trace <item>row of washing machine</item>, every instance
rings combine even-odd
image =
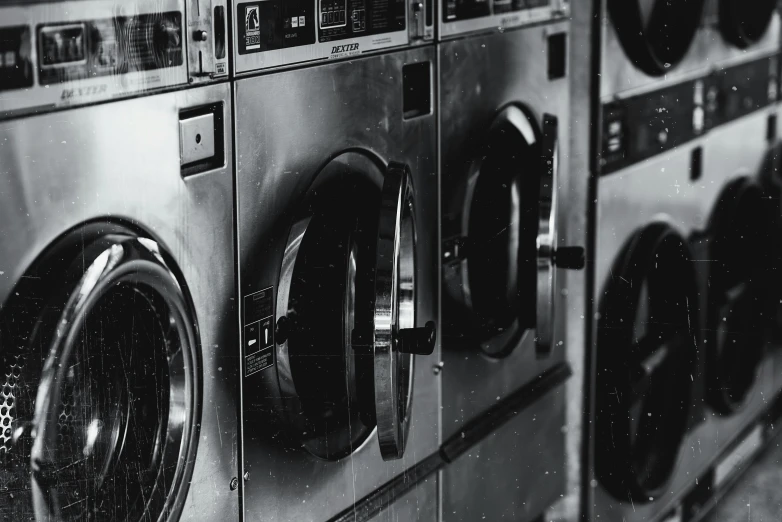
[[[554,503],[574,493],[581,496],[581,517],[656,521],[687,502],[703,505],[712,489],[746,461],[742,452],[768,432],[755,427],[782,383],[773,368],[775,223],[779,209],[773,146],[776,139],[779,20],[772,7],[746,10],[736,2],[614,2],[574,5],[562,0],[409,2],[403,1],[78,0],[61,2],[9,2],[0,12],[0,520],[255,520],[328,521],[543,520]],[[584,106],[596,131],[574,131]]]

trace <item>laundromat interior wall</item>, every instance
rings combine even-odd
[[[779,107],[781,8],[776,0],[217,0],[9,0],[0,3],[0,522],[106,521],[463,522],[680,522],[782,519],[779,446],[782,381],[782,316],[779,269],[782,210]]]

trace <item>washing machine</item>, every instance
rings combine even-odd
[[[609,2],[600,8],[608,22],[601,29],[599,100],[594,187],[592,339],[594,364],[591,441],[594,470],[585,472],[584,509],[592,519],[656,520],[700,518],[724,488],[764,442],[765,431],[757,422],[769,403],[771,366],[765,351],[771,307],[762,288],[768,282],[771,203],[757,175],[769,144],[770,130],[775,124],[778,66],[778,15],[760,5],[736,10],[733,2]],[[713,41],[716,29],[722,42]],[[738,251],[751,252],[746,259]]]
[[[355,58],[367,54],[432,43],[434,36],[435,0],[244,0],[232,0],[231,5],[233,17],[233,68],[237,76],[283,68],[288,68],[338,59]]]
[[[442,207],[442,271],[443,275],[442,428],[446,460],[453,460],[442,470],[443,520],[532,520],[539,516],[563,493],[565,485],[565,398],[562,385],[569,375],[564,343],[566,332],[563,309],[567,306],[564,273],[559,269],[583,267],[584,248],[568,245],[566,230],[559,226],[569,209],[561,203],[571,197],[567,170],[569,138],[569,84],[567,54],[570,25],[559,2],[538,2],[511,13],[505,3],[494,2],[491,12],[542,22],[511,30],[498,30],[493,17],[477,18],[489,12],[487,2],[459,2],[452,18],[451,2],[443,2],[439,45],[440,170]],[[447,445],[452,439],[475,445],[457,458],[451,457]],[[512,411],[494,430],[480,430],[480,424],[493,422],[495,408]],[[473,33],[492,25],[493,30]],[[541,381],[546,386],[527,386]]]
[[[24,68],[32,85],[18,92],[15,84],[1,83],[3,110],[0,126],[0,159],[3,183],[0,194],[0,517],[4,520],[223,520],[238,516],[238,378],[233,233],[232,109],[230,87],[224,83],[67,109],[54,100],[45,108],[44,78],[58,78],[51,91],[90,90],[93,80],[77,80],[94,61],[97,30],[128,29],[132,45],[115,47],[111,59],[117,63],[185,52],[169,39],[164,47],[143,47],[132,31],[153,31],[153,21],[184,32],[185,5],[167,5],[164,12],[131,13],[140,3],[112,19],[105,2],[77,2],[0,10],[2,45],[15,49],[2,54],[5,62],[26,63],[3,76],[19,79]],[[167,66],[154,70],[150,61],[148,70],[127,74],[146,86],[168,76]],[[77,103],[105,101],[105,91],[83,96]],[[117,70],[105,82],[122,85],[124,72]],[[61,68],[50,69],[54,59],[63,61]],[[182,72],[174,59],[171,75]],[[81,56],[81,65],[66,60]]]
[[[236,80],[237,213],[242,366],[243,498],[245,520],[323,521],[342,518],[363,520],[378,513],[365,507],[377,496],[392,499],[403,495],[418,482],[419,464],[438,452],[440,438],[438,312],[439,271],[438,192],[434,98],[435,48],[423,46],[414,49]],[[425,496],[436,507],[437,496]]]

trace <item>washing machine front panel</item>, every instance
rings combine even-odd
[[[476,189],[473,165],[481,158],[494,121],[512,108],[518,122],[505,135],[529,136],[518,142],[537,151],[528,158],[522,155],[513,160],[521,173],[516,205],[527,215],[526,208],[536,209],[538,194],[533,181],[539,173],[541,151],[533,148],[542,141],[545,113],[560,119],[558,139],[560,167],[556,194],[567,194],[569,184],[564,160],[568,154],[567,118],[568,86],[566,78],[550,79],[542,56],[548,52],[547,35],[567,35],[568,24],[559,23],[550,25],[444,43],[440,45],[440,134],[444,253],[444,323],[447,327],[443,355],[443,432],[446,437],[458,431],[460,427],[562,359],[562,316],[541,313],[537,321],[552,321],[554,345],[551,352],[539,358],[534,332],[535,304],[525,306],[527,324],[523,327],[512,316],[499,334],[489,333],[479,340],[475,333],[476,316],[467,309],[471,283],[476,285],[476,295],[496,274],[469,272],[453,247],[454,238],[470,236],[471,217],[469,207]],[[535,296],[537,282],[524,279],[523,296]],[[565,305],[558,286],[554,291],[555,307]],[[561,204],[554,214],[559,219],[566,211]],[[519,277],[527,278],[536,271],[526,269]],[[534,241],[525,236],[518,241],[532,243],[534,259]],[[530,254],[520,249],[519,257]],[[522,228],[518,234],[530,234]],[[500,143],[505,137],[488,145]]]
[[[101,0],[84,1],[21,3],[0,7],[0,34],[2,38],[0,74],[4,96],[0,100],[0,119],[30,112],[92,103],[154,90],[210,81],[227,75],[225,0],[167,0],[156,2],[141,0],[120,4]]]
[[[377,231],[371,233],[372,241],[361,240],[359,229],[378,222],[379,198],[393,176],[394,161],[409,166],[409,183],[414,195],[407,208],[415,218],[415,282],[397,287],[408,296],[414,287],[415,299],[397,309],[402,316],[414,310],[416,328],[438,319],[438,277],[437,184],[433,99],[434,49],[422,48],[238,81],[235,88],[239,116],[236,123],[238,150],[238,217],[243,346],[255,339],[252,322],[256,305],[270,321],[259,326],[273,336],[260,351],[246,346],[242,391],[244,470],[250,475],[244,486],[245,517],[250,520],[328,520],[439,448],[439,383],[433,370],[439,359],[439,346],[431,356],[412,356],[407,442],[405,451],[381,449],[383,431],[378,389],[370,394],[362,383],[362,347],[374,344],[377,356],[379,337],[361,331],[360,324],[368,325],[358,304],[367,290],[362,271],[366,269],[366,252],[378,247],[361,247],[377,241]],[[318,346],[304,342],[302,333],[318,324],[331,341],[320,348],[335,360],[346,361],[349,391],[338,399],[346,405],[354,405],[358,421],[331,428],[324,424],[308,424],[321,431],[305,430],[296,420],[315,394],[303,376],[328,390],[330,380],[304,364],[305,355]],[[327,257],[334,275],[322,282],[323,292],[301,286],[310,270],[303,270],[309,258],[325,267]],[[403,96],[403,85],[424,91],[429,102],[410,108]],[[320,302],[328,320],[305,314],[308,303]],[[330,243],[345,245],[345,250],[331,254],[324,230],[341,238]],[[283,317],[297,328],[279,329]],[[349,225],[338,224],[337,213],[352,221]],[[398,264],[399,272],[410,271],[409,261]],[[320,236],[325,247],[315,249]],[[377,375],[378,366],[364,375]]]
[[[434,474],[420,483],[412,490],[394,499],[392,503],[371,519],[371,522],[436,522],[440,520],[438,513],[440,508],[439,501],[439,490],[438,475]]]
[[[331,0],[257,1],[233,0],[233,52],[237,75],[306,63],[316,63],[330,60],[357,57],[369,52],[375,52],[404,46],[424,44],[434,39],[434,1],[384,0],[369,2],[362,0]]]
[[[758,169],[765,153],[768,118],[774,109],[764,109],[711,132],[677,149],[598,179],[595,303],[600,302],[608,285],[616,282],[618,276],[613,271],[614,263],[634,232],[653,222],[665,222],[690,241],[700,292],[700,317],[703,325],[707,321],[705,289],[708,283],[708,247],[703,247],[703,239],[713,221],[713,213],[727,184]],[[707,370],[706,353],[710,348],[707,342],[699,347],[698,369],[694,377],[694,389],[688,430],[679,448],[670,482],[647,502],[618,499],[601,486],[595,490],[594,516],[604,518],[623,517],[627,520],[654,520],[672,511],[693,488],[694,476],[705,481],[704,474],[719,461],[732,444],[767,406],[772,365],[770,361],[761,362],[757,367],[754,385],[736,414],[724,417],[707,406],[706,387]],[[702,178],[690,181],[693,151],[700,148],[703,155]]]
[[[500,32],[528,25],[565,19],[568,15],[570,8],[570,0],[535,0],[526,2],[517,0],[434,0],[438,5],[438,39],[442,40],[459,37],[472,33],[485,33],[499,30]]]
[[[185,389],[181,398],[183,406],[191,395],[191,411],[180,414],[190,432],[192,446],[188,473],[192,473],[192,482],[182,488],[182,495],[166,508],[186,519],[224,519],[227,514],[237,516],[238,496],[229,486],[237,471],[236,384],[238,361],[233,349],[233,317],[232,192],[231,169],[225,159],[207,172],[183,179],[180,163],[180,111],[198,107],[212,107],[216,118],[231,122],[230,92],[226,84],[69,111],[66,116],[55,114],[31,117],[0,124],[3,145],[0,152],[10,182],[3,196],[0,258],[5,269],[0,277],[0,299],[7,304],[18,281],[40,255],[47,253],[58,237],[88,222],[118,238],[117,231],[127,229],[144,239],[114,241],[107,252],[123,251],[153,258],[158,245],[163,258],[182,289],[181,309],[187,311],[177,320],[193,338],[194,367],[186,369],[198,379],[188,379]],[[173,310],[173,301],[154,304],[158,298],[178,294],[162,285],[175,279],[159,276],[150,286],[158,290],[147,295],[156,310]],[[115,318],[116,328],[130,318],[111,312],[110,296],[126,298],[119,289],[91,308],[107,320]],[[231,151],[230,133],[223,133],[219,142],[223,151]],[[87,441],[101,431],[87,429]],[[82,287],[94,283],[87,278]],[[96,262],[106,261],[107,253]]]

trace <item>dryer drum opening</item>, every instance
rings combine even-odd
[[[66,238],[28,272],[5,309],[0,326],[4,342],[0,358],[0,369],[4,376],[2,432],[3,476],[17,494],[1,500],[20,516],[30,498],[37,518],[70,521],[93,519],[140,520],[177,512],[185,495],[197,442],[194,433],[200,381],[195,372],[198,367],[196,328],[188,295],[170,268],[166,254],[151,240],[140,238],[111,224],[104,227],[115,233],[103,234],[99,225],[91,225]]]
[[[757,183],[745,176],[730,183],[724,190],[710,220],[711,237],[709,252],[709,317],[707,354],[709,381],[709,397],[713,407],[720,413],[729,414],[741,408],[754,385],[757,369],[764,352],[764,328],[770,324],[771,316],[765,312],[773,307],[764,288],[770,278],[771,263],[767,246],[771,240],[771,214],[770,203]]]
[[[662,492],[673,472],[680,445],[686,430],[697,354],[695,335],[699,331],[696,282],[690,251],[683,238],[667,224],[655,222],[633,236],[614,266],[601,300],[597,339],[597,422],[596,468],[598,476],[607,490],[619,499],[645,503]]]
[[[719,9],[719,21],[720,29],[725,40],[742,49],[749,47],[757,42],[763,37],[771,23],[777,2],[776,0],[755,0],[751,2],[746,2],[739,0],[720,0]]]
[[[699,27],[705,0],[608,0],[608,10],[620,41],[628,57],[639,69],[652,76],[660,76],[670,71],[685,57]]]

